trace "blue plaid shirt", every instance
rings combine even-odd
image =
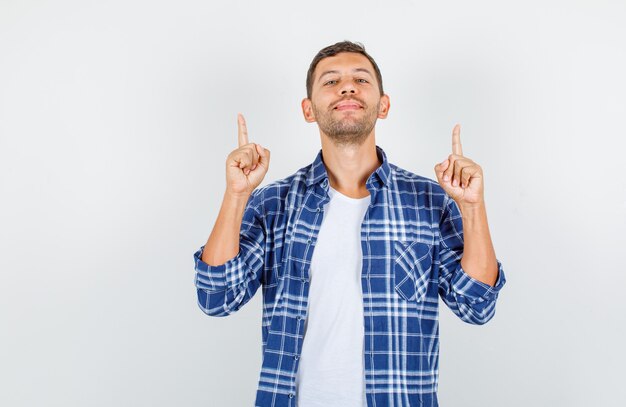
[[[364,358],[367,406],[437,406],[439,338],[438,313],[438,296],[464,322],[483,325],[494,316],[498,292],[506,282],[500,261],[496,286],[490,286],[471,277],[462,268],[460,262],[463,251],[462,219],[457,205],[435,181],[414,174],[389,163],[383,150],[376,146],[380,165],[365,182],[372,199],[361,226],[361,243],[363,258],[361,280],[364,316]],[[248,200],[240,231],[240,251],[235,257],[218,266],[210,266],[201,260],[203,245],[194,254],[198,305],[209,316],[227,316],[237,311],[251,299],[261,286],[263,295],[262,336],[263,357],[255,404],[259,407],[296,407],[297,397],[295,381],[304,337],[304,324],[307,314],[311,259],[324,213],[324,204],[329,201],[327,174],[320,150],[314,162],[288,177],[254,190]]]

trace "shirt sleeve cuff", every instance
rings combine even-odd
[[[465,272],[459,264],[459,270],[452,283],[453,288],[456,293],[465,297],[470,304],[479,302],[496,300],[499,290],[504,286],[506,280],[505,275],[500,261],[497,260],[498,272],[498,276],[494,286],[489,285],[474,278]]]
[[[231,269],[238,260],[239,254],[238,254],[221,265],[213,266],[209,265],[202,260],[202,254],[205,246],[203,244],[199,250],[194,253],[194,259],[196,275],[196,281],[198,288],[202,288],[209,291],[216,290],[223,290],[228,287],[227,277],[226,279],[227,270]]]

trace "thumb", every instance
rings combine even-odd
[[[258,164],[265,166],[263,167],[268,167],[270,158],[270,151],[266,149],[259,144],[255,144],[256,148],[257,151],[260,157],[259,160]]]
[[[447,159],[440,163],[436,164],[434,168],[437,179],[441,184],[443,181],[443,173],[445,172],[449,165],[449,160]]]

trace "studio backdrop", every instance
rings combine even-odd
[[[271,150],[271,165],[262,185],[285,177],[313,161],[321,146],[317,125],[305,123],[300,107],[309,63],[319,49],[345,39],[362,43],[380,66],[391,106],[388,118],[377,122],[376,140],[393,164],[434,180],[433,166],[449,155],[451,128],[460,122],[464,153],[482,166],[485,176],[485,198],[494,246],[508,276],[492,320],[482,327],[463,323],[440,301],[439,399],[442,406],[487,407],[626,406],[624,331],[626,192],[624,169],[626,98],[626,4],[622,1],[460,1],[230,2],[118,0],[107,1],[0,1],[0,406],[253,406],[261,363],[261,291],[238,312],[226,318],[207,317],[196,304],[193,254],[209,237],[225,191],[225,158],[237,145],[237,112],[246,115],[250,140]]]

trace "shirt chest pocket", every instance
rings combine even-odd
[[[432,246],[428,244],[416,241],[411,242],[399,241],[393,241],[394,250],[393,273],[395,290],[401,297],[408,301],[422,301],[426,295],[429,277],[431,273],[432,263]]]

